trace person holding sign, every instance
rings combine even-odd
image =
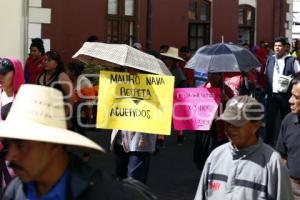
[[[126,177],[131,177],[143,183],[146,183],[150,164],[151,155],[155,150],[156,138],[156,134],[150,134],[139,132],[123,130],[113,130],[111,137],[111,150],[114,151],[116,158],[116,174],[118,178],[123,179],[128,178]],[[128,68],[127,71],[131,74],[136,74],[140,72],[140,71],[132,68]]]
[[[223,122],[217,121],[214,120],[212,124],[211,129],[208,131],[197,131],[196,133],[194,151],[194,161],[200,171],[203,167],[207,158],[213,149],[227,141],[225,135],[224,130],[224,126]],[[223,83],[222,80],[222,73],[208,73],[208,80],[203,86],[203,87],[210,88],[219,88],[222,92],[221,100],[221,104],[220,108],[222,109],[225,105],[228,99],[234,96],[233,92],[230,88],[230,87]]]
[[[169,47],[167,51],[164,53],[160,53],[161,57],[161,59],[169,69],[175,79],[175,88],[183,88],[187,86],[187,79],[185,74],[184,73],[183,69],[179,66],[179,61],[184,62],[185,60],[179,56],[179,51],[177,48],[173,47]],[[177,144],[179,145],[183,145],[184,139],[184,135],[182,130],[177,132]]]

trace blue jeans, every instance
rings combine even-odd
[[[150,163],[151,154],[148,152],[130,152],[129,155],[129,159],[127,175],[129,177],[131,177],[145,184],[146,184]]]
[[[127,153],[123,151],[123,146],[119,145],[115,143],[114,146],[114,151],[116,158],[116,174],[118,178],[124,179],[128,177],[131,177],[143,183],[146,183],[150,164],[151,153],[149,152],[131,152]]]

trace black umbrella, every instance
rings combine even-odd
[[[234,72],[247,71],[252,68],[260,67],[260,64],[256,57],[247,49],[241,46],[232,44],[224,43],[218,43],[216,44],[204,46],[198,49],[192,58],[187,62],[186,68],[190,68],[198,71],[207,72]]]

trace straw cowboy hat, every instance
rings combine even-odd
[[[179,56],[179,52],[178,48],[173,47],[169,47],[168,51],[165,53],[159,53],[163,56],[173,58],[179,60],[184,61],[184,59],[180,57]]]
[[[89,139],[77,133],[67,130],[64,108],[63,96],[61,92],[55,89],[49,87],[26,84],[20,87],[10,111],[5,121],[0,122],[0,137],[13,139],[28,140],[61,144],[92,149],[104,152],[104,149]]]

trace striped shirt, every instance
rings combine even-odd
[[[293,199],[288,173],[286,168],[282,162],[279,154],[269,146],[265,144],[259,138],[258,143],[245,149],[237,150],[229,142],[219,147],[212,152],[208,158],[205,164],[195,198],[197,200],[211,199],[216,200],[220,199],[227,200],[248,200],[269,199],[286,200]]]

